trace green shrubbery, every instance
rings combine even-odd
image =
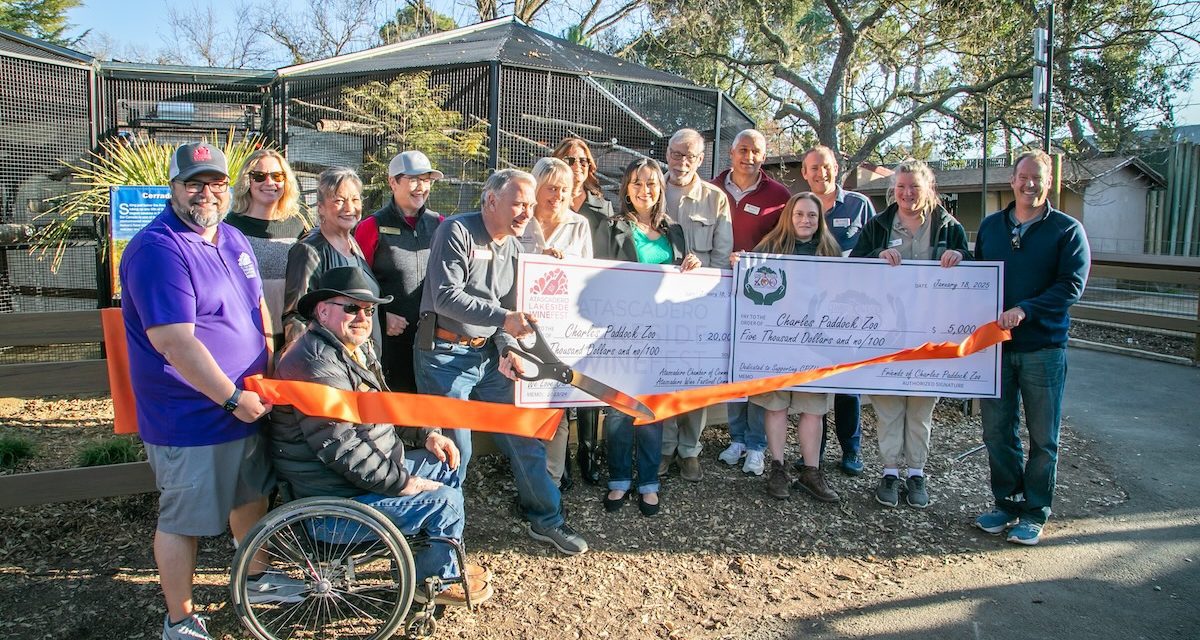
[[[33,442],[27,438],[16,435],[0,435],[0,468],[11,468],[21,461],[33,457],[35,454],[36,450]]]
[[[96,441],[84,447],[77,456],[78,466],[85,467],[127,463],[140,461],[145,458],[143,449],[139,441],[130,437],[114,437]]]

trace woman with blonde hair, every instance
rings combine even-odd
[[[850,257],[879,257],[892,266],[898,266],[905,260],[938,260],[943,268],[950,268],[958,264],[968,252],[967,238],[963,226],[942,207],[937,193],[935,176],[927,164],[918,160],[910,159],[898,164],[892,177],[893,204],[868,222]],[[924,468],[929,453],[935,397],[872,395],[871,401],[879,421],[877,434],[883,471],[875,496],[878,503],[893,507],[899,504],[901,462],[907,466],[907,477],[904,483],[907,504],[916,508],[928,507],[929,499]]]
[[[282,320],[285,276],[288,250],[311,225],[299,209],[300,189],[296,178],[286,159],[275,149],[261,149],[251,153],[232,186],[232,203],[230,212],[224,221],[242,232],[247,238],[257,260],[276,350],[283,346],[283,325]]]

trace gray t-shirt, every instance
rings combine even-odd
[[[507,313],[515,308],[516,257],[522,251],[519,241],[511,235],[495,243],[487,231],[480,211],[447,218],[437,229],[431,243],[426,280],[420,307],[421,312],[434,311],[438,316],[438,327],[465,337],[495,337],[498,348],[515,344],[514,340],[501,330]]]

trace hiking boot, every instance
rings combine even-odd
[[[1009,532],[1007,538],[1007,542],[1029,546],[1037,545],[1040,540],[1040,535],[1044,525],[1030,520],[1022,519]]]
[[[889,475],[884,475],[880,480],[875,494],[875,498],[880,504],[890,507],[897,507],[899,500],[898,492],[900,481],[897,476]]]
[[[764,473],[765,461],[764,451],[749,451],[746,456],[746,460],[742,468],[744,473],[760,476]]]
[[[848,476],[855,477],[860,476],[864,470],[864,464],[860,453],[856,453],[844,454],[840,464],[840,468],[843,473]]]
[[[802,489],[818,500],[824,502],[836,502],[840,500],[839,496],[827,483],[824,475],[818,467],[805,466],[798,478],[793,484],[793,488]]]
[[[665,477],[669,475],[670,467],[674,457],[674,455],[663,455],[660,462],[657,472],[658,477]]]
[[[463,583],[454,583],[434,596],[434,604],[452,606],[466,606],[467,602],[466,592]],[[466,583],[470,589],[470,603],[475,606],[489,599],[494,595],[494,590],[490,582],[467,577]],[[428,600],[423,588],[418,588],[414,593],[414,601],[423,604]]]
[[[990,534],[999,534],[1003,532],[1008,528],[1018,523],[1017,517],[997,508],[992,510],[977,517],[974,523],[976,527]]]
[[[770,471],[767,481],[767,493],[772,497],[780,499],[786,499],[790,497],[790,493],[789,486],[791,481],[789,477],[785,466],[783,462],[778,460],[772,460],[770,464]]]
[[[556,527],[545,529],[538,528],[532,524],[528,524],[528,535],[533,539],[549,543],[561,552],[568,555],[575,555],[588,551],[587,541],[564,522]]]
[[[493,579],[493,574],[486,568],[476,564],[471,563],[467,563],[463,572],[469,579],[490,583]]]
[[[699,460],[697,455],[690,457],[679,457],[680,476],[682,479],[691,482],[698,482],[703,478],[703,474]]]
[[[718,455],[718,460],[730,466],[736,465],[746,454],[746,449],[743,443],[733,442],[727,448]]]
[[[249,604],[292,603],[302,602],[307,596],[310,591],[306,582],[302,580],[295,579],[276,571],[266,571],[255,578],[247,580],[247,590]]]
[[[906,480],[906,501],[908,505],[917,508],[926,508],[929,504],[929,498],[926,485],[926,477],[923,475],[909,476]]]
[[[176,625],[170,625],[169,615],[165,617],[162,634],[162,640],[213,640],[211,635],[207,632],[205,619],[197,614],[193,614]]]

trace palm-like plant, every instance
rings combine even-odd
[[[145,185],[167,185],[170,159],[175,147],[141,137],[130,144],[120,138],[101,143],[99,149],[78,164],[67,164],[70,171],[73,188],[70,192],[50,198],[52,206],[34,220],[47,220],[35,230],[31,251],[38,254],[40,260],[51,255],[51,270],[58,270],[65,249],[73,238],[71,234],[80,220],[97,221],[109,215],[110,187]],[[237,137],[231,129],[226,135],[222,150],[226,156],[231,177],[238,175],[248,156],[263,145],[263,140],[256,136]],[[107,243],[107,238],[101,237],[98,242]]]

